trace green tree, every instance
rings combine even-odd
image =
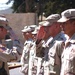
[[[14,0],[13,6],[12,7],[14,11],[14,12],[21,13],[30,12],[34,12],[34,0]]]
[[[47,2],[44,8],[45,16],[47,16],[51,14],[59,13],[59,14],[63,11],[67,9],[74,8],[75,8],[75,0],[51,0]]]
[[[43,14],[44,11],[46,17],[50,15],[51,14],[59,13],[59,14],[63,11],[67,9],[74,8],[75,8],[75,0],[14,0],[14,3],[12,8],[15,10],[13,11],[18,13],[29,12],[34,12],[38,13],[38,16]]]
[[[13,6],[12,7],[14,11],[13,12],[19,13],[23,12],[27,12],[25,10],[26,3],[25,5],[25,0],[14,0]]]

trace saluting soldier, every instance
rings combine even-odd
[[[51,75],[51,73],[55,73],[55,72],[51,70],[54,68],[50,66],[53,65],[54,62],[55,63],[55,61],[53,61],[53,64],[52,62],[51,64],[52,60],[50,59],[52,59],[51,57],[50,54],[50,50],[51,52],[50,48],[55,45],[54,44],[53,42],[57,39],[54,39],[55,36],[59,33],[60,33],[61,30],[59,25],[55,23],[58,21],[57,20],[61,17],[60,16],[59,14],[53,14],[46,18],[46,20],[48,20],[50,22],[49,25],[48,29],[49,27],[49,34],[50,38],[47,39],[46,43],[45,56],[44,69],[44,75],[46,74],[49,75],[49,73],[49,71]],[[55,28],[56,28],[56,29],[55,33],[53,33]],[[57,25],[53,25],[54,23]],[[55,60],[55,59],[54,57],[53,59]],[[52,52],[54,52],[53,50]],[[59,34],[59,36],[60,36],[60,35]],[[55,49],[54,48],[54,50],[55,50]]]
[[[48,69],[42,66],[46,66],[45,65],[46,63],[43,65],[43,61],[45,60],[49,60],[45,57],[47,57],[48,51],[49,50],[45,50],[46,44],[49,38],[51,40],[52,39],[49,33],[49,24],[51,24],[47,21],[42,21],[44,22],[39,23],[40,27],[40,29],[37,36],[37,40],[41,40],[39,39],[43,40],[39,43],[43,42],[41,43],[43,44],[39,46],[41,46],[41,50],[37,49],[36,51],[37,55],[36,53],[37,57],[41,58],[40,59],[42,60],[40,60],[38,65],[39,69],[38,75],[40,74],[41,66],[46,69],[46,72],[44,69],[43,73],[45,71],[46,73],[46,75],[48,74]],[[45,73],[41,74],[43,75]],[[41,55],[43,56],[40,56]],[[45,58],[47,59],[44,59]]]
[[[52,24],[52,22],[56,22],[60,18],[60,15],[59,14],[55,14],[48,17],[48,18],[46,19],[47,21],[45,21],[40,23],[41,26],[39,31],[37,35],[37,39],[39,40],[40,39],[44,40],[45,41],[43,47],[45,47],[45,50],[43,49],[43,52],[46,53],[44,54],[44,59],[45,61],[44,61],[44,65],[43,66],[44,66],[44,75],[46,74],[46,75],[49,75],[49,68],[47,64],[48,64],[48,51],[50,50],[48,48],[49,46],[48,46],[51,41],[53,40],[53,37],[51,37],[51,35],[50,35],[50,31],[49,31],[51,26],[50,26]],[[51,22],[48,21],[51,19]],[[49,19],[49,18],[51,18]],[[40,53],[41,54],[41,53]]]
[[[42,26],[40,30],[40,26],[38,26],[39,28],[36,39],[36,55],[35,60],[37,60],[37,65],[36,63],[37,71],[36,75],[40,75],[41,74],[42,75],[43,73],[43,66],[42,66],[44,55],[44,46],[43,48],[44,40],[42,38],[44,35],[43,31],[44,33],[44,28]],[[44,23],[46,22],[48,21],[45,21]],[[40,23],[42,23],[43,25],[43,22]],[[43,32],[43,36],[42,34]],[[40,24],[39,23],[39,25],[40,25]],[[42,29],[42,30],[41,31],[41,29]],[[39,34],[40,34],[40,35],[39,36]],[[47,36],[48,38],[48,35]]]
[[[46,19],[50,22],[49,31],[51,38],[49,39],[47,44],[46,45],[45,59],[46,59],[44,63],[44,75],[46,74],[49,75],[50,74],[55,75],[53,74],[58,75],[60,74],[60,59],[63,48],[63,44],[65,44],[62,42],[66,40],[66,36],[65,38],[64,33],[61,32],[61,28],[59,27],[61,27],[59,23],[57,23],[57,21],[59,18],[59,14],[53,14],[51,15]],[[55,30],[55,31],[54,32],[54,30]],[[57,42],[57,40],[58,40],[58,41]],[[50,52],[47,52],[48,51]],[[48,71],[48,72],[47,73],[47,71]]]
[[[66,34],[70,37],[69,38],[65,43],[65,47],[61,57],[61,64],[62,62],[61,67],[61,71],[60,75],[75,75],[75,9],[68,9],[64,11],[61,13],[61,15],[62,17],[57,21],[61,23],[65,34]]]

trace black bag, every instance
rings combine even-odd
[[[2,68],[0,68],[0,75],[8,75],[7,72],[4,67],[5,65],[5,63],[3,61]]]

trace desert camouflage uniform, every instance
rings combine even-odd
[[[61,65],[60,60],[63,49],[64,41],[67,39],[64,35],[64,33],[60,32],[57,36],[53,38],[53,39],[49,44],[48,46],[50,46],[45,49],[48,50],[48,55],[46,52],[45,56],[46,54],[46,57],[49,57],[44,59],[48,59],[43,63],[47,66],[44,66],[44,75],[49,75],[49,74],[52,75],[59,75],[60,73],[60,63]],[[48,74],[46,74],[46,73],[47,73]]]
[[[66,45],[62,54],[61,59],[62,64],[61,68],[61,72],[60,75],[75,75],[75,33],[66,43]]]
[[[6,72],[7,70],[8,75],[9,75],[9,71],[8,67],[7,60],[4,56],[0,54],[0,68],[1,68],[4,61],[5,65],[5,67],[4,65]],[[5,49],[6,48],[2,47],[1,42],[0,40],[0,51],[2,51],[2,49],[5,50]],[[0,52],[0,53],[1,53],[2,52]]]
[[[32,39],[27,40],[29,41],[25,41],[24,46],[23,52],[21,57],[21,61],[22,65],[21,70],[24,74],[28,74],[29,61],[29,56],[32,45]]]
[[[20,59],[22,54],[22,50],[24,49],[22,47],[23,47],[22,43],[18,39],[14,32],[13,32],[12,28],[7,25],[3,25],[10,33],[12,35],[12,38],[10,38],[11,40],[7,41],[5,40],[6,43],[5,43],[6,45],[5,45],[5,51],[3,51],[2,53],[0,53],[1,55],[3,55],[4,57],[6,57],[7,61],[12,61],[15,60],[15,61],[20,61]],[[11,47],[9,47],[10,45]],[[12,38],[13,38],[13,39]]]

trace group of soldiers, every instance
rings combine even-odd
[[[39,23],[39,25],[33,25],[25,26],[23,30],[22,29],[22,34],[25,40],[24,46],[23,48],[20,44],[19,46],[13,44],[13,47],[11,49],[4,46],[6,46],[7,45],[2,45],[2,39],[4,39],[7,33],[8,27],[8,22],[6,18],[5,17],[1,17],[0,20],[4,22],[1,22],[0,25],[0,38],[1,42],[0,51],[0,67],[2,67],[2,63],[4,62],[5,64],[5,68],[8,74],[9,75],[9,72],[7,62],[10,61],[16,60],[17,61],[21,60],[21,72],[25,75],[75,75],[75,44],[75,9],[67,9],[60,14],[62,15],[56,14],[52,14],[46,18],[46,20]],[[3,47],[6,49],[2,50]],[[20,47],[20,51],[19,49],[18,47]],[[16,40],[17,39],[13,40],[14,41]]]
[[[74,56],[75,52],[74,45],[75,41],[74,41],[75,25],[74,26],[75,22],[75,9],[69,9],[64,11],[61,13],[61,17],[59,14],[53,14],[47,17],[46,20],[39,23],[39,26],[35,27],[34,25],[35,29],[33,32],[32,28],[34,27],[30,27],[30,26],[28,27],[32,29],[28,29],[30,30],[26,32],[27,28],[25,29],[21,31],[24,33],[25,38],[27,41],[26,41],[25,41],[23,53],[21,59],[22,64],[22,68],[21,68],[23,73],[26,75],[75,75],[75,68],[74,64],[75,66],[74,59],[75,61]],[[35,36],[33,36],[37,39],[34,40],[31,36],[35,35],[33,34],[31,34],[36,30]],[[25,35],[27,35],[28,35],[29,39],[27,40],[26,37]],[[23,31],[25,30],[26,31],[25,32]],[[36,28],[38,27],[39,29]],[[31,42],[32,40],[32,44]]]

